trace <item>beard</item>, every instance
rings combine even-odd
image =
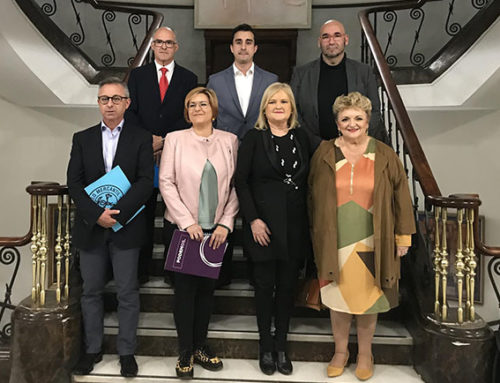
[[[331,50],[326,49],[322,49],[322,52],[323,56],[329,59],[334,59],[344,54],[344,50],[342,47],[340,50],[340,48],[337,50],[332,52]]]

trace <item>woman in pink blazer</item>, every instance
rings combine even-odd
[[[222,244],[233,229],[234,219],[238,211],[238,202],[233,182],[238,146],[237,136],[231,133],[214,129],[212,124],[217,116],[218,104],[215,93],[210,89],[199,87],[189,92],[185,100],[185,119],[193,125],[190,129],[168,133],[165,139],[159,174],[159,188],[166,205],[164,228],[164,240],[168,244],[175,228],[187,231],[192,239],[201,241],[205,233],[211,233],[209,245],[216,248]],[[193,362],[209,370],[218,370],[222,368],[222,362],[209,348],[206,343],[207,332],[213,304],[213,293],[217,280],[179,273],[172,273],[175,291],[174,317],[178,334],[179,350],[179,357],[176,367],[177,377],[193,377]]]

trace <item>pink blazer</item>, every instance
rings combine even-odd
[[[190,129],[176,131],[166,134],[159,172],[159,188],[166,205],[165,219],[176,224],[181,230],[198,223],[199,193],[202,173],[207,159],[211,162],[217,174],[218,190],[218,204],[215,216],[215,223],[224,225],[233,230],[234,219],[238,211],[238,201],[234,186],[233,177],[236,165],[238,142],[237,136],[231,133],[215,129],[210,137],[197,136],[191,127]]]

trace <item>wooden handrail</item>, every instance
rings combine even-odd
[[[358,16],[363,30],[382,80],[383,86],[393,107],[394,114],[402,135],[405,147],[415,170],[425,196],[441,196],[441,193],[416,134],[395,82],[394,81],[389,67],[368,17],[370,13],[419,7],[425,3],[425,0],[418,1],[406,1],[394,3],[390,5],[370,8],[359,12]]]
[[[31,195],[41,195],[45,196],[54,195],[68,195],[68,187],[65,185],[60,185],[57,183],[36,183],[26,187],[26,191]]]
[[[477,195],[463,194],[455,194],[448,197],[438,196],[426,196],[426,199],[434,206],[449,208],[459,209],[470,208],[478,208],[481,204],[481,202]]]
[[[112,69],[101,67],[97,64],[87,55],[71,42],[70,38],[60,30],[54,22],[41,11],[40,6],[35,3],[34,0],[14,0],[23,12],[30,20],[45,38],[47,38],[69,63],[75,67],[86,79],[90,84],[96,84],[105,77],[110,75],[123,76],[126,82],[130,68],[121,67]],[[144,39],[135,57],[131,68],[142,65],[146,58],[153,34],[163,21],[163,16],[161,13],[145,9],[120,6],[113,2],[94,0],[83,0],[95,9],[132,13],[143,15],[151,16],[153,20]]]
[[[64,195],[68,194],[68,190],[67,186],[54,182],[45,182],[33,181],[30,185],[26,187],[26,191],[32,196],[39,195],[45,196],[54,195]],[[32,227],[33,218],[30,214],[30,228],[26,235],[19,237],[0,237],[0,246],[16,247],[25,246],[31,241],[32,233],[31,229]]]
[[[374,30],[368,17],[371,13],[418,8],[425,4],[426,0],[402,1],[363,10],[357,14],[381,78],[382,83],[392,107],[400,131],[403,138],[404,145],[424,194],[426,202],[434,206],[457,208],[474,208],[477,214],[481,201],[477,195],[465,194],[457,194],[443,197],[418,139],[391,72],[375,34]],[[476,227],[474,231],[475,246],[482,254],[500,258],[500,247],[491,247],[484,244],[479,237],[479,232]]]
[[[141,13],[151,15],[153,19],[152,23],[135,57],[133,62],[128,69],[124,79],[125,83],[127,81],[131,70],[143,64],[146,58],[155,32],[161,25],[164,18],[161,13],[147,10],[140,10]],[[89,0],[90,4],[95,8],[100,9],[104,9],[116,11],[137,13],[138,9],[128,7],[118,6],[112,2],[93,0]]]

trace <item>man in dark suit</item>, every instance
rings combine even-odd
[[[230,49],[234,57],[234,63],[228,68],[210,76],[207,86],[215,91],[218,99],[219,111],[215,128],[235,133],[240,141],[248,131],[253,128],[258,118],[260,103],[264,92],[267,87],[278,80],[278,76],[262,69],[254,64],[253,58],[258,49],[252,27],[247,24],[240,24],[233,29]],[[220,274],[218,286],[222,286],[230,283],[232,274],[232,263],[233,245],[230,237]]]
[[[128,81],[131,103],[126,113],[126,119],[152,133],[154,151],[163,147],[163,140],[167,133],[189,127],[183,116],[185,97],[189,91],[197,86],[197,75],[179,65],[174,61],[174,57],[179,47],[174,31],[167,27],[161,27],[155,32],[151,46],[155,59],[153,63],[132,70]],[[141,250],[139,266],[139,279],[142,284],[148,281],[153,248],[155,211],[158,192],[157,181],[156,186],[146,206],[145,211],[146,215],[148,236],[146,244]],[[156,164],[159,164],[159,158],[156,158]]]
[[[140,248],[146,237],[145,214],[141,212],[128,222],[149,197],[153,187],[153,160],[151,135],[124,119],[125,110],[130,104],[128,89],[119,79],[112,78],[102,82],[99,87],[98,101],[102,119],[101,123],[74,135],[67,175],[68,191],[76,206],[76,214],[73,232],[73,243],[79,250],[83,290],[81,298],[81,305],[83,320],[85,352],[73,370],[74,374],[85,375],[92,371],[94,364],[102,360],[103,324],[104,313],[102,293],[108,278],[107,265],[111,263],[117,289],[119,330],[117,338],[117,350],[120,356],[121,375],[126,377],[137,376],[138,368],[134,356],[136,345],[136,332],[139,314],[139,294],[137,278],[137,269]],[[130,189],[118,200],[112,193],[108,193],[102,203],[95,203],[83,189],[100,178],[116,166],[120,167],[131,184]],[[123,227],[116,232],[111,228],[119,222]]]
[[[372,114],[370,123],[369,134],[382,141],[387,143],[387,134],[381,118],[380,107],[376,80],[372,69],[367,65],[346,57],[345,48],[348,44],[350,38],[345,32],[344,26],[339,21],[329,20],[321,27],[317,45],[321,50],[321,56],[317,59],[302,66],[295,68],[290,84],[295,96],[301,127],[308,132],[313,149],[317,147],[321,141],[337,137],[338,133],[332,110],[332,105],[337,97],[353,91],[358,91],[370,99],[372,103]]]

